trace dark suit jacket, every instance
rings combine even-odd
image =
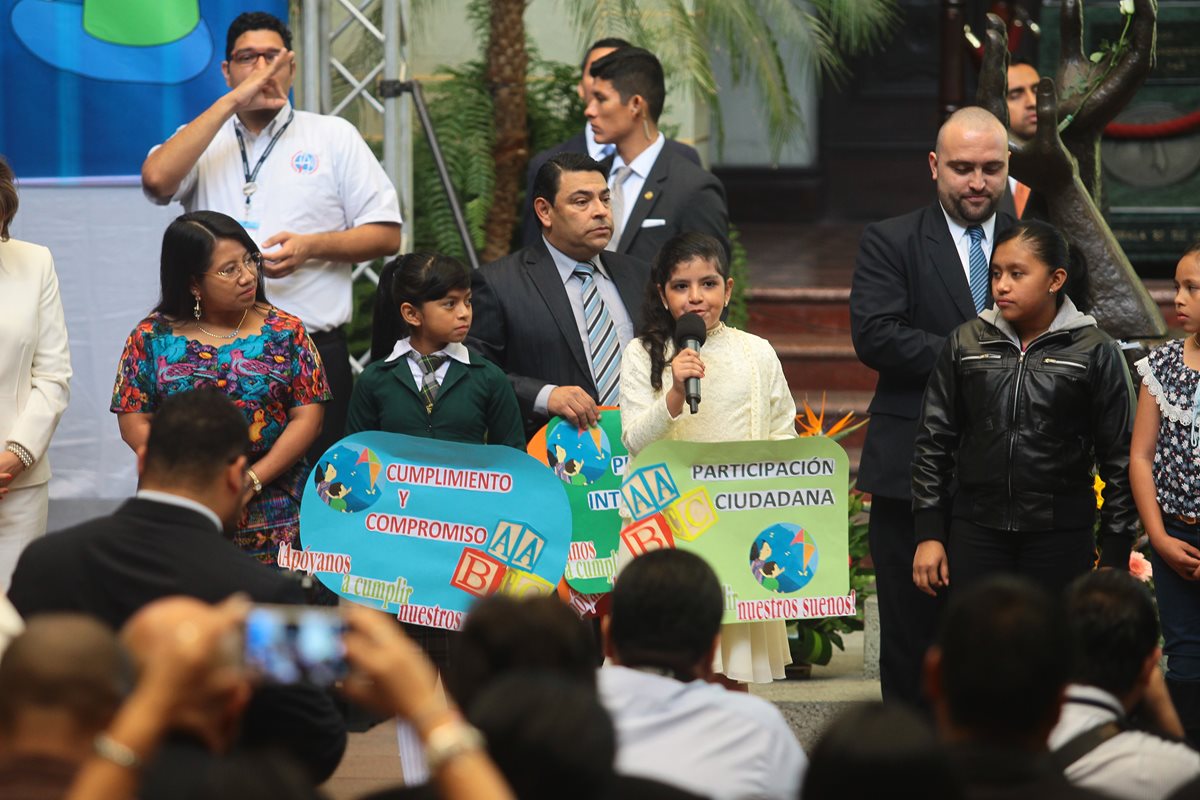
[[[852,337],[859,360],[880,374],[870,409],[871,418],[861,459],[857,488],[889,498],[906,499],[910,497],[911,463],[925,385],[948,334],[959,325],[977,316],[963,267],[940,206],[936,201],[932,206],[868,226],[862,237],[853,277],[850,305]],[[993,237],[1015,224],[1011,215],[998,211]]]
[[[538,153],[531,158],[528,166],[525,186],[526,192],[522,221],[522,246],[527,247],[537,243],[541,236],[541,226],[533,211],[532,196],[532,188],[536,174],[543,164],[555,155],[563,152],[588,153],[585,132],[581,131],[567,140]],[[698,167],[702,166],[699,155],[695,148],[667,137],[664,150],[672,152],[687,159]]]
[[[664,148],[649,172],[621,234],[616,251],[652,263],[662,245],[673,236],[683,232],[697,232],[712,235],[722,242],[728,258],[731,252],[728,236],[729,222],[724,189],[720,181],[710,173]],[[646,224],[651,220],[663,222],[651,227]]]
[[[538,243],[482,267],[472,276],[474,318],[468,344],[506,371],[515,390],[528,438],[547,422],[547,416],[534,413],[533,402],[545,384],[582,387],[597,399],[586,343],[581,340],[562,279],[545,244],[539,239]],[[638,260],[604,251],[600,258],[617,288],[636,330],[640,329],[641,309],[649,277],[649,266]]]
[[[184,595],[215,603],[240,590],[257,602],[300,604],[305,598],[298,581],[252,559],[223,538],[207,517],[193,510],[134,497],[122,504],[114,513],[35,540],[20,555],[7,597],[25,619],[40,612],[68,611],[92,614],[117,630],[142,606],[168,595]],[[309,686],[265,686],[257,689],[243,720],[243,737],[253,743],[274,742],[290,752],[310,769],[316,781],[324,780],[336,767],[346,746],[346,730],[340,714],[326,692]]]

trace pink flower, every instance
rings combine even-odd
[[[1130,552],[1129,567],[1129,573],[1135,578],[1143,582],[1148,582],[1153,578],[1152,566],[1144,554],[1139,551],[1135,550]]]

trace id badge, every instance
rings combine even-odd
[[[257,232],[260,227],[260,222],[256,220],[248,218],[244,218],[238,221],[247,231],[252,233]]]

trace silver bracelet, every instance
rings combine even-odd
[[[8,441],[5,450],[15,455],[21,462],[26,470],[30,469],[33,465],[35,460],[31,452],[22,445],[14,441]]]
[[[135,769],[141,767],[142,761],[131,748],[113,739],[102,731],[94,737],[93,748],[97,756],[120,767],[128,769]]]
[[[428,772],[432,775],[446,764],[459,756],[467,753],[482,750],[485,741],[479,730],[464,721],[457,720],[437,727],[428,735],[425,745],[425,756]]]

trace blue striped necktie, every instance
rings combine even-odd
[[[600,406],[612,406],[617,404],[618,398],[620,363],[620,347],[616,329],[609,312],[597,288],[594,275],[595,267],[588,263],[578,263],[572,273],[582,281],[582,297],[593,371]]]
[[[977,314],[986,308],[988,299],[990,278],[987,259],[983,251],[982,244],[984,232],[980,225],[972,225],[966,229],[970,237],[969,256],[969,285]]]

